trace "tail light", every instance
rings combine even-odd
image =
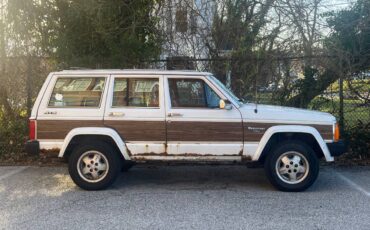
[[[34,120],[30,119],[29,122],[29,139],[31,140],[35,140],[36,138],[36,120]]]
[[[334,140],[335,142],[339,141],[340,137],[340,131],[339,124],[337,123],[335,124],[334,133]]]

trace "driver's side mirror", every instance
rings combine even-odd
[[[232,106],[230,102],[228,101],[222,100],[222,98],[219,102],[219,107],[220,109],[231,110],[232,108]]]

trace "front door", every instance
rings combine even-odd
[[[169,155],[186,156],[238,156],[242,154],[243,142],[243,134],[241,114],[235,106],[230,110],[220,109],[219,104],[220,99],[226,100],[226,97],[211,84],[205,76],[176,76],[170,75],[165,77],[166,93],[166,115],[167,137],[167,151]]]
[[[112,75],[111,79],[108,99],[104,117],[104,125],[113,128],[119,133],[126,144],[130,154],[133,158],[141,156],[154,155],[161,155],[166,153],[166,136],[165,113],[163,91],[163,78],[155,75],[132,75],[128,76],[122,75]]]

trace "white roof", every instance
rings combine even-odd
[[[81,69],[77,70],[65,70],[57,72],[54,72],[54,74],[144,74],[165,75],[163,74],[170,75],[209,75],[212,73],[206,72],[202,72],[191,70],[167,70],[147,69]]]

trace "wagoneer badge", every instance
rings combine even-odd
[[[252,132],[261,133],[259,132],[263,132],[267,129],[266,128],[260,127],[248,127],[248,130],[251,130]]]

